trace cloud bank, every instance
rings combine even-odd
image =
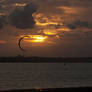
[[[36,13],[36,6],[35,6],[31,3],[32,4],[28,4],[22,9],[18,8],[14,8],[16,9],[9,15],[10,24],[16,27],[17,28],[24,29],[33,28],[35,24],[35,23],[34,19],[32,15],[35,11]]]
[[[70,29],[74,29],[83,27],[86,28],[92,28],[92,24],[91,24],[87,21],[82,21],[78,20],[73,22],[72,23],[67,25]]]

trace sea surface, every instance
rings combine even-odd
[[[0,63],[0,90],[17,89],[23,89],[40,88],[55,88],[72,87],[77,87],[75,86],[79,87],[92,86],[92,63],[65,63],[67,64],[61,63]]]

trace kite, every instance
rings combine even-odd
[[[25,51],[25,49],[23,49],[21,45],[21,41],[25,38],[29,38],[31,37],[27,35],[22,37],[21,37],[18,42],[18,47],[19,47],[21,51]]]

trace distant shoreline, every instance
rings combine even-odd
[[[78,58],[80,57],[70,58],[64,58],[62,57],[58,58],[54,57],[56,58],[52,57],[51,58],[49,57],[24,57],[20,56],[22,57],[18,56],[16,57],[0,57],[0,63],[92,63],[92,57],[84,57]]]

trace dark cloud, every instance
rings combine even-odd
[[[61,28],[61,26],[62,25],[58,24],[54,27],[57,29]]]
[[[26,5],[23,9],[19,8],[16,8],[9,16],[10,24],[16,27],[16,28],[25,29],[29,28],[33,28],[35,23],[34,19],[32,15],[35,11],[36,13],[36,6],[31,3],[31,4]]]
[[[74,29],[82,27],[88,28],[92,28],[92,24],[88,23],[87,21],[83,21],[77,20],[78,21],[74,21],[73,23],[67,25],[70,29]]]

